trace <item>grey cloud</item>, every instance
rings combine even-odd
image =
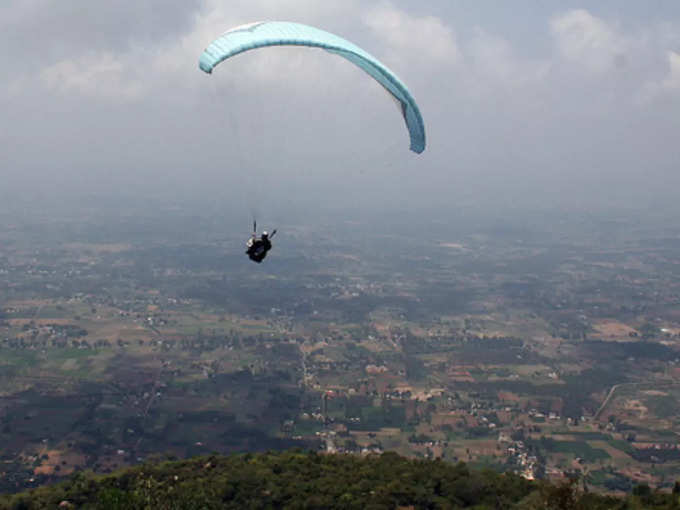
[[[11,63],[3,69],[5,85],[0,87],[0,104],[6,112],[0,129],[0,175],[23,186],[51,185],[56,194],[67,189],[137,189],[141,193],[163,188],[181,193],[220,193],[238,200],[253,190],[318,203],[347,200],[383,205],[407,199],[413,204],[462,200],[471,196],[490,203],[502,196],[516,202],[541,196],[566,197],[565,189],[597,198],[623,184],[632,192],[652,194],[661,180],[680,182],[673,171],[680,149],[672,141],[680,126],[680,92],[673,87],[678,75],[669,54],[679,40],[677,27],[652,20],[636,25],[633,16],[623,24],[601,10],[567,10],[558,3],[525,21],[544,49],[532,52],[513,28],[517,20],[503,9],[482,8],[472,23],[443,0],[417,6],[405,1],[373,3],[264,0],[243,1],[53,2],[28,0],[0,6],[2,50]],[[398,72],[420,102],[428,129],[429,147],[422,157],[411,156],[399,112],[375,83],[342,59],[312,50],[275,49],[238,57],[208,77],[196,69],[197,56],[210,39],[233,24],[276,17],[320,25],[366,47]],[[559,28],[559,21],[566,21],[567,38]]]
[[[134,45],[145,46],[157,44],[162,41],[172,40],[192,25],[196,11],[200,6],[201,0],[146,0],[142,2],[131,0],[91,2],[84,0],[57,1],[53,0],[5,0],[0,7],[0,31],[2,39],[2,50],[12,62],[12,72],[29,69],[71,58],[75,55],[104,51],[115,52],[125,51]],[[11,72],[6,67],[1,73]]]
[[[74,0],[65,2],[52,0],[6,0],[0,8],[0,27],[8,41],[16,41],[19,47],[30,49],[28,45],[32,43],[40,45],[38,49],[49,51],[51,46],[66,48],[76,52],[81,46],[99,49],[123,49],[132,43],[157,41],[175,37],[193,24],[196,11],[201,5],[201,0],[149,0],[142,2],[127,0],[93,2]]]

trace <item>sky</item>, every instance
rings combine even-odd
[[[317,211],[327,208],[379,210],[461,206],[494,207],[501,212],[527,204],[572,208],[674,205],[680,180],[680,4],[675,0],[640,1],[608,0],[574,3],[566,1],[345,0],[332,2],[315,0],[102,0],[4,0],[0,4],[0,118],[0,198],[38,193],[73,202],[84,196],[160,196],[172,200],[220,201],[284,217],[288,208]],[[250,52],[223,63],[210,77],[197,69],[198,56],[209,42],[233,26],[260,20],[286,20],[311,24],[340,35],[371,52],[400,76],[419,103],[426,127],[429,148],[420,156],[411,153],[400,113],[378,84],[345,60],[317,49],[275,48]]]

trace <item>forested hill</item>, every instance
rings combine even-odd
[[[78,474],[66,482],[20,494],[0,496],[0,509],[201,509],[223,508],[234,509],[259,508],[324,509],[470,508],[481,509],[568,509],[679,508],[677,494],[654,493],[645,486],[636,488],[635,494],[619,499],[578,492],[573,484],[560,486],[528,481],[516,475],[474,470],[463,464],[452,465],[439,461],[411,460],[391,453],[363,458],[345,455],[329,455],[292,451],[292,452],[203,457],[189,460],[142,465],[105,476]]]

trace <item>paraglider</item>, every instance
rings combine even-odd
[[[292,22],[264,21],[235,27],[211,42],[201,55],[199,61],[199,68],[209,74],[222,62],[236,55],[255,49],[276,46],[295,46],[320,48],[349,60],[377,81],[398,104],[409,134],[410,149],[418,155],[425,150],[426,142],[424,123],[418,105],[406,86],[394,73],[376,58],[358,46],[336,35],[314,27]],[[269,236],[266,231],[258,238],[255,228],[252,237],[248,240],[246,253],[251,260],[258,263],[262,262],[271,248],[271,239],[276,231]]]
[[[210,75],[217,65],[233,56],[254,49],[267,47],[288,45],[321,48],[329,52],[343,57],[363,70],[381,84],[385,89],[398,103],[410,136],[410,149],[416,153],[422,153],[425,149],[426,144],[424,123],[418,105],[404,83],[388,68],[369,53],[352,43],[338,36],[314,27],[292,22],[266,21],[239,26],[226,32],[212,42],[202,53],[199,60],[199,68]]]
[[[271,236],[267,231],[263,231],[262,235],[258,239],[257,234],[257,225],[254,221],[252,236],[248,240],[246,244],[247,249],[246,253],[251,260],[259,264],[263,261],[269,251],[272,247],[271,238],[273,238],[277,231],[276,229],[272,231]]]

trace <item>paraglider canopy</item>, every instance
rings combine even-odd
[[[425,149],[425,132],[423,120],[417,104],[406,86],[394,73],[377,59],[354,44],[334,34],[306,25],[290,22],[265,21],[239,26],[226,32],[210,44],[201,55],[199,61],[199,68],[209,74],[218,64],[233,56],[253,49],[272,46],[291,45],[321,48],[343,57],[358,66],[380,83],[398,102],[410,136],[410,150],[421,154]]]

